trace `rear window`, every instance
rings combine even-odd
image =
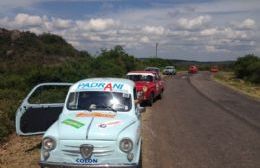
[[[150,82],[153,81],[153,76],[149,75],[127,75],[127,78],[133,81],[146,81]]]

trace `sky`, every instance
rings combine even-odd
[[[98,55],[101,49],[108,49],[112,48],[116,45],[121,45],[130,54],[140,58],[155,57],[156,43],[158,43],[158,57],[162,58],[204,61],[214,61],[235,60],[239,57],[249,54],[260,55],[260,34],[259,30],[260,16],[260,0],[0,0],[0,27],[10,29],[16,29],[24,31],[30,31],[37,34],[50,33],[60,35],[76,48],[80,50],[85,50],[94,55]]]

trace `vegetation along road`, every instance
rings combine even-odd
[[[166,77],[166,89],[162,99],[156,101],[152,107],[147,108],[147,110],[143,115],[143,168],[210,168],[256,168],[260,167],[260,162],[259,158],[260,154],[260,124],[260,103],[256,101],[220,85],[211,80],[209,74],[203,72],[195,75],[189,75],[185,73],[180,73],[173,77]],[[13,134],[10,138],[11,140],[1,146],[0,151],[0,167],[37,167],[37,162],[39,159],[40,137],[19,137]]]

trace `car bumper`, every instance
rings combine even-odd
[[[138,166],[138,165],[134,163],[132,164],[112,164],[114,165],[108,164],[72,164],[66,163],[50,162],[45,162],[43,161],[39,162],[39,164],[41,167],[45,167],[52,168],[50,167],[61,168],[137,168]]]
[[[164,75],[172,75],[176,73],[173,72],[163,72]]]

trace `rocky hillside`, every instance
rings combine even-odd
[[[0,71],[2,72],[6,71],[11,68],[11,67],[20,71],[20,67],[21,68],[27,67],[24,65],[31,65],[54,64],[62,62],[69,59],[74,59],[81,56],[89,56],[88,52],[82,52],[78,51],[71,45],[66,42],[62,37],[55,35],[51,34],[47,34],[37,35],[33,33],[29,32],[23,32],[16,30],[12,30],[0,29]]]

